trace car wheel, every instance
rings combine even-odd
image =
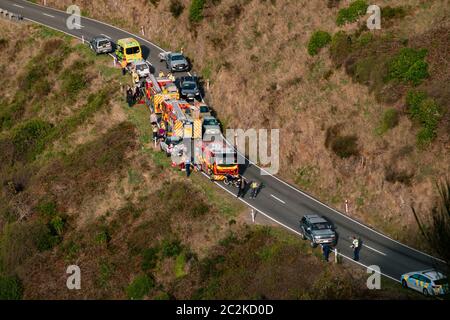
[[[423,293],[425,296],[429,296],[429,293],[427,289],[425,289],[427,288],[423,289]]]
[[[402,282],[402,287],[404,288],[408,288],[407,281],[403,279]]]

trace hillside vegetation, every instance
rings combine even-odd
[[[208,180],[195,173],[188,179],[180,172],[172,168],[164,154],[155,150],[150,140],[149,113],[143,104],[129,109],[119,88],[131,79],[121,76],[120,69],[114,69],[108,56],[96,56],[78,41],[46,28],[26,23],[14,24],[0,20],[0,41],[3,51],[22,63],[0,62],[3,79],[0,88],[0,147],[0,299],[182,299],[205,298],[378,298],[416,298],[415,294],[399,290],[399,285],[385,282],[381,291],[369,291],[365,286],[365,272],[321,261],[319,249],[310,249],[308,244],[278,228],[246,225],[248,213],[241,203],[212,186]],[[81,290],[68,290],[66,268],[74,264],[81,268]]]
[[[145,26],[146,38],[169,50],[184,49],[193,62],[198,73],[212,82],[207,97],[225,127],[238,128],[280,128],[281,176],[336,208],[343,209],[345,200],[349,201],[351,215],[387,233],[395,238],[424,249],[411,210],[411,204],[425,212],[432,207],[435,181],[450,172],[449,111],[449,21],[450,9],[446,0],[378,1],[382,11],[382,30],[367,31],[367,1],[308,0],[203,0],[117,1],[113,0],[87,1],[77,0],[85,14],[138,33],[140,26]],[[46,1],[62,9],[74,1]]]

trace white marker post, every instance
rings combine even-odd
[[[252,222],[255,223],[255,212],[253,208],[252,207],[251,212]]]
[[[338,262],[338,249],[336,248],[334,249],[335,259],[334,260],[337,265]]]
[[[141,27],[141,33],[144,37],[145,36],[145,32],[143,24]]]
[[[84,36],[83,34],[81,39],[83,44],[84,44]]]
[[[348,200],[345,200],[345,211],[347,215],[349,212]]]

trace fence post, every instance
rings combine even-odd
[[[338,250],[336,247],[334,251],[335,257],[335,259],[334,260],[336,264],[339,262],[338,259]]]

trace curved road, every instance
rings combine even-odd
[[[251,163],[246,162],[243,174],[250,181],[255,179],[261,181],[264,187],[256,199],[240,199],[254,209],[293,232],[298,234],[298,224],[301,217],[308,213],[318,213],[334,223],[338,233],[339,239],[337,247],[342,257],[351,261],[352,253],[350,236],[355,234],[361,237],[363,245],[360,254],[360,262],[354,262],[363,267],[374,265],[379,266],[382,274],[398,282],[401,274],[412,271],[427,269],[432,267],[443,268],[445,264],[441,260],[402,244],[376,231],[322,203],[305,193],[271,175],[261,175],[262,169]],[[139,40],[143,48],[144,55],[153,65],[157,71],[165,69],[165,65],[159,62],[158,53],[164,50],[145,39],[105,23],[91,19],[82,17],[79,29],[69,30],[66,25],[67,13],[38,5],[22,0],[0,0],[0,8],[23,15],[24,19],[50,27],[66,33],[72,36],[89,40],[94,36],[103,34],[114,41],[118,39],[132,36]],[[222,184],[216,183],[217,186],[228,192],[235,194],[235,189],[226,187]]]

